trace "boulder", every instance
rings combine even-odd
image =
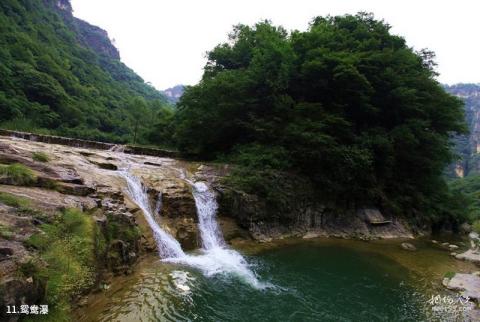
[[[470,249],[465,252],[457,255],[456,254],[456,258],[462,260],[469,261],[478,265],[480,265],[480,253],[479,251],[475,251],[471,249]]]
[[[379,225],[391,223],[391,221],[385,220],[384,216],[382,214],[378,209],[372,208],[366,208],[364,209],[359,209],[358,213],[368,224],[375,225]]]
[[[466,234],[468,234],[472,231],[472,227],[471,225],[467,223],[462,223],[464,224],[460,225],[460,229],[459,227],[460,233]]]
[[[468,297],[471,299],[479,301],[480,297],[480,277],[476,275],[471,274],[456,273],[451,279],[445,278],[443,282],[444,286],[449,289],[456,291],[460,291],[460,294],[464,297]]]

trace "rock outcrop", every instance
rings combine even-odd
[[[455,257],[458,259],[462,260],[469,261],[478,265],[480,265],[480,253],[478,250],[474,250],[470,249],[466,251],[466,252],[458,254]]]
[[[38,250],[30,245],[31,236],[42,234],[44,224],[54,224],[65,209],[76,208],[91,216],[101,239],[96,242],[96,286],[108,280],[112,274],[122,274],[131,272],[134,264],[142,254],[156,249],[149,227],[143,218],[143,214],[125,193],[126,184],[116,170],[130,166],[132,170],[150,189],[152,206],[161,201],[161,215],[166,221],[161,223],[178,238],[186,249],[198,248],[198,236],[195,205],[189,186],[179,176],[181,167],[174,160],[148,156],[128,155],[118,152],[103,150],[84,149],[7,137],[0,137],[0,167],[18,164],[29,171],[33,179],[26,184],[19,184],[7,176],[0,175],[0,306],[40,302],[45,293],[45,284],[36,278],[26,269],[33,259],[38,258]],[[49,162],[34,161],[33,155],[40,152],[48,156]],[[64,143],[65,138],[61,138],[60,143]]]
[[[120,60],[120,55],[118,50],[111,41],[107,31],[99,27],[92,25],[87,22],[73,16],[73,11],[70,0],[56,0],[55,7],[68,25],[74,30],[75,30],[78,41],[95,52],[101,55],[104,55],[112,59]]]
[[[336,211],[321,203],[317,200],[309,184],[300,178],[286,175],[279,176],[276,181],[282,191],[281,204],[276,207],[271,207],[266,200],[255,195],[236,190],[224,183],[222,179],[224,173],[220,173],[217,177],[209,175],[219,194],[220,213],[235,218],[241,227],[248,230],[254,239],[267,242],[273,239],[279,239],[289,237],[301,237],[305,238],[326,237],[354,238],[363,239],[388,238],[413,238],[412,230],[406,222],[398,218],[386,218],[378,209],[364,208],[354,210]],[[205,168],[202,172],[209,171]]]
[[[475,274],[469,274],[457,273],[451,278],[445,278],[443,282],[444,286],[451,290],[459,291],[463,297],[473,299],[471,300],[478,301],[480,298],[480,277]]]

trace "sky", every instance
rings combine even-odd
[[[404,37],[409,45],[416,50],[427,48],[436,52],[440,82],[450,84],[462,82],[480,83],[480,16],[480,0],[396,0],[239,0],[87,0],[72,0],[74,15],[106,30],[120,52],[122,61],[158,89],[164,89],[179,84],[194,85],[200,80],[206,60],[205,55],[218,44],[227,40],[228,34],[237,23],[250,24],[266,19],[289,30],[306,30],[310,21],[316,16],[352,14],[360,11],[373,12],[378,19],[383,19],[392,26],[391,32]]]

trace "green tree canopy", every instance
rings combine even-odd
[[[243,164],[268,167],[292,171],[308,176],[316,185],[322,197],[343,204],[360,206],[371,204],[396,212],[429,212],[437,214],[445,212],[444,202],[447,189],[440,174],[452,157],[449,144],[451,134],[465,131],[462,102],[445,92],[435,78],[433,55],[430,51],[415,52],[402,37],[391,34],[389,25],[382,21],[375,20],[372,14],[360,13],[356,15],[314,18],[306,32],[296,31],[289,33],[265,20],[253,26],[239,25],[235,27],[228,42],[217,46],[209,54],[203,77],[199,84],[188,88],[178,104],[174,138],[182,151],[210,158],[226,156]]]

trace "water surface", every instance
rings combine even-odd
[[[419,244],[419,252],[409,252],[401,250],[396,243],[374,243],[324,240],[320,241],[285,243],[278,247],[257,250],[246,258],[263,286],[255,287],[241,276],[230,273],[220,274],[206,277],[200,270],[179,264],[163,263],[156,259],[150,258],[142,263],[135,274],[117,281],[105,295],[97,298],[81,315],[80,321],[418,321],[427,320],[429,316],[427,301],[430,296],[442,291],[439,282],[444,271],[466,269],[465,265],[448,257],[445,251]]]

